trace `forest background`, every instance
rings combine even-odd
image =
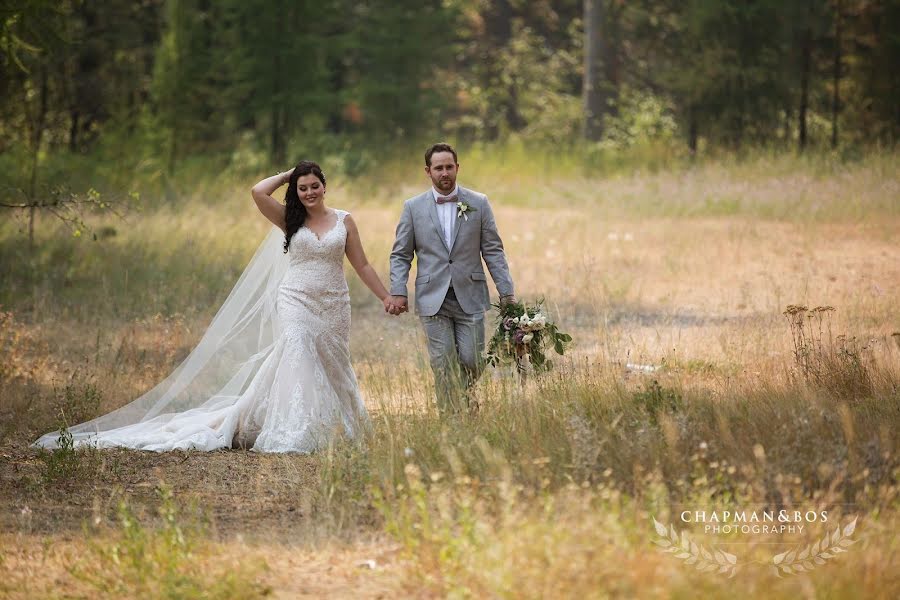
[[[900,596],[900,407],[900,160],[900,0],[597,0],[293,1],[283,0],[0,0],[0,597],[639,597],[892,598]],[[63,449],[43,453],[29,446],[39,435],[116,410],[160,382],[191,351],[270,227],[249,198],[252,184],[305,158],[321,162],[328,176],[328,205],[353,211],[370,261],[384,279],[401,201],[426,189],[423,150],[440,139],[460,150],[460,183],[490,195],[520,299],[539,300],[574,342],[551,372],[520,385],[509,366],[491,370],[478,383],[481,413],[462,420],[438,416],[420,326],[412,315],[392,318],[348,269],[353,317],[350,352],[375,428],[363,446],[340,442],[313,456]],[[814,523],[800,535],[722,539],[677,520],[682,507],[710,510],[799,508],[830,511],[829,528]],[[652,519],[673,526],[664,537]]]

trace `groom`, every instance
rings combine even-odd
[[[467,392],[480,375],[483,368],[482,354],[484,349],[484,312],[490,308],[489,293],[482,264],[483,257],[499,292],[501,303],[515,302],[514,289],[502,243],[490,205],[484,194],[458,186],[456,182],[459,166],[456,151],[447,143],[437,143],[425,152],[425,170],[431,180],[432,188],[406,201],[397,229],[390,260],[391,298],[385,310],[395,316],[407,310],[407,283],[413,257],[417,255],[417,274],[415,284],[415,309],[421,320],[427,337],[430,362],[434,373],[437,404],[442,413],[478,408]]]

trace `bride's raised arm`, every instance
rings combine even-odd
[[[271,195],[276,189],[289,182],[293,169],[272,176],[264,179],[255,184],[251,190],[251,195],[261,213],[269,220],[283,231],[285,230],[285,206]]]

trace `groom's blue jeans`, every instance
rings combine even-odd
[[[468,388],[476,382],[484,367],[482,356],[484,348],[484,313],[467,314],[461,308],[451,286],[439,311],[434,316],[420,317],[426,334],[431,366],[434,373],[436,398],[438,407],[442,413],[458,411],[469,404]]]

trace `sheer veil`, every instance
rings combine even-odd
[[[200,413],[216,411],[234,404],[245,390],[272,350],[280,329],[276,309],[278,286],[288,266],[288,256],[282,252],[284,233],[274,225],[259,247],[195,348],[172,373],[152,389],[123,407],[92,420],[69,428],[76,444],[89,443],[92,436],[122,427],[152,422],[155,427],[189,411]],[[58,447],[59,433],[53,432],[40,437],[33,445],[49,448]]]

